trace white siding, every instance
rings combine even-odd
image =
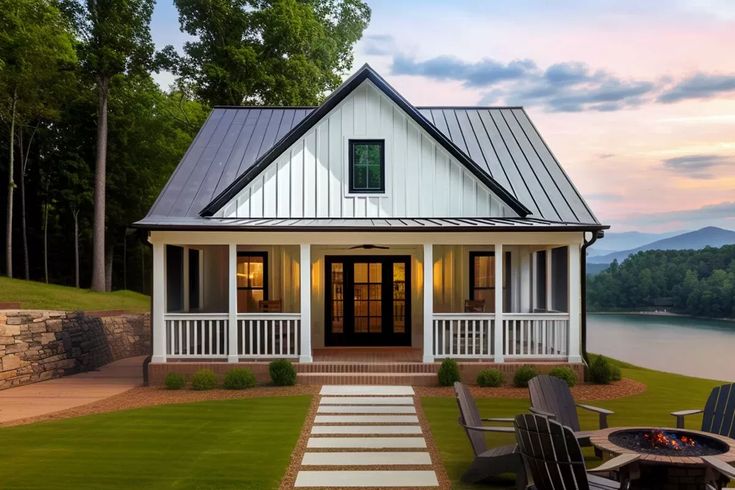
[[[365,81],[348,96],[306,134],[243,189],[231,202],[224,206],[217,216],[246,218],[286,218],[421,217],[499,217],[516,215],[466,168],[435,142],[433,138],[369,81]],[[385,139],[386,193],[381,195],[350,195],[347,183],[347,141],[352,138]]]

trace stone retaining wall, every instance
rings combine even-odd
[[[0,390],[11,387],[96,369],[105,364],[122,358],[149,354],[151,349],[150,314],[127,314],[106,316],[56,311],[0,310]]]

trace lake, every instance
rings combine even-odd
[[[679,317],[643,315],[589,314],[587,323],[588,327],[588,338],[587,347],[589,352],[599,353],[637,365],[658,370],[720,380],[735,381],[735,322]]]

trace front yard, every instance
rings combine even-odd
[[[27,489],[69,488],[80,489],[132,488],[141,489],[264,489],[277,488],[285,471],[309,408],[311,396],[293,396],[228,400],[159,406],[0,429],[0,488]]]

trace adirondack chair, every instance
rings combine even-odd
[[[554,418],[554,419],[563,425],[568,427],[573,431],[582,446],[590,446],[590,432],[581,431],[578,415],[576,409],[578,407],[598,414],[599,429],[608,428],[607,416],[615,413],[609,410],[589,405],[576,403],[566,382],[558,378],[546,375],[539,375],[530,380],[528,385],[531,402],[530,412]]]
[[[704,409],[684,410],[670,413],[676,418],[676,424],[677,428],[684,428],[686,416],[703,413],[703,417],[701,429],[703,431],[725,436],[735,438],[735,383],[722,385],[714,388],[711,393],[705,405]]]
[[[523,490],[527,488],[527,482],[525,469],[523,462],[515,444],[490,448],[487,448],[486,433],[513,433],[514,429],[510,427],[485,426],[483,422],[510,423],[514,422],[512,418],[481,418],[474,399],[465,385],[455,381],[454,386],[458,406],[460,412],[459,423],[465,430],[475,455],[474,461],[461,477],[463,482],[476,483],[504,473],[515,473],[517,490]]]
[[[536,490],[607,490],[628,488],[618,482],[599,475],[608,474],[634,463],[640,458],[640,454],[625,454],[616,457],[591,470],[586,468],[581,448],[573,431],[548,417],[535,414],[520,414],[515,419],[514,424],[519,450],[533,482],[532,488]]]

